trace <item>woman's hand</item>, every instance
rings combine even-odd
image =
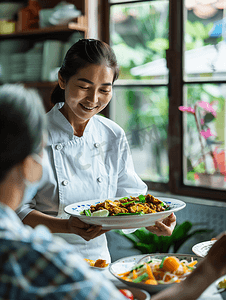
[[[152,226],[146,227],[147,230],[159,236],[171,236],[176,224],[176,217],[174,213],[171,213],[171,215],[159,222],[160,221],[156,221],[154,226]]]
[[[88,241],[97,237],[107,232],[109,230],[102,230],[102,226],[98,226],[92,225],[82,222],[79,218],[73,217],[71,216],[68,221],[68,231],[69,233],[73,233],[80,236],[85,240]]]

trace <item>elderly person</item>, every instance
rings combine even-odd
[[[23,86],[17,85],[5,85],[0,88],[0,136],[1,140],[0,157],[0,274],[0,299],[10,300],[41,299],[94,299],[98,300],[115,299],[125,299],[117,289],[98,272],[91,271],[82,257],[76,254],[76,249],[58,237],[53,237],[49,230],[41,225],[34,229],[23,224],[14,211],[33,197],[37,191],[37,186],[42,175],[43,148],[46,126],[45,113],[38,95],[31,91],[25,90]]]

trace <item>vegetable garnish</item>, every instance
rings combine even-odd
[[[128,213],[119,213],[114,215],[114,216],[127,215],[144,215],[144,212],[140,211],[142,212]]]
[[[146,200],[144,196],[145,195],[141,195],[137,197],[141,200],[140,201],[144,203]],[[160,205],[161,205],[161,204],[160,203]]]
[[[190,274],[195,267],[194,266],[197,262],[197,260],[193,260],[190,262],[184,259],[180,261],[177,257],[173,256],[167,256],[162,259],[153,258],[148,262],[143,264],[135,265],[131,270],[117,275],[122,279],[126,281],[130,281],[136,283],[141,283],[153,285],[164,284],[168,284],[176,282],[176,283],[181,281],[185,279],[188,274]]]
[[[121,200],[130,199],[128,197],[124,197],[120,199],[118,200]]]
[[[167,258],[165,257],[164,256],[159,266],[159,268],[162,268],[163,266],[164,260]]]
[[[138,283],[142,281],[147,279],[148,278],[148,274],[143,274],[141,275],[132,281],[135,283]]]
[[[88,210],[84,210],[86,216],[91,216],[91,212],[90,209],[86,209]]]

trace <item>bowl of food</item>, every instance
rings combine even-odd
[[[67,214],[71,215],[80,219],[87,224],[100,225],[106,230],[117,229],[130,229],[150,226],[155,224],[156,221],[161,221],[172,213],[183,209],[186,205],[184,202],[176,199],[162,197],[158,199],[149,194],[147,195],[140,195],[135,197],[129,196],[120,198],[98,199],[85,201],[71,204],[65,207],[64,210]]]
[[[163,289],[172,285],[187,279],[185,278],[195,269],[197,264],[203,259],[195,255],[185,254],[175,254],[163,253],[161,254],[149,254],[145,256],[141,255],[132,256],[120,259],[111,264],[110,263],[109,272],[124,284],[128,286],[137,288],[145,290],[151,293],[155,293],[159,292]]]

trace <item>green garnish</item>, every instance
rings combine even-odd
[[[88,210],[84,210],[84,212],[86,216],[91,216],[91,212],[90,209],[86,209]]]
[[[138,197],[143,204],[146,200],[144,196],[145,195],[139,195]]]
[[[188,268],[192,270],[194,270],[194,267],[186,266]]]
[[[131,202],[121,203],[123,205],[132,204],[130,203],[135,203],[137,201],[129,201]]]
[[[122,197],[124,198],[120,198],[119,200],[130,199],[127,197]]]
[[[144,264],[140,264],[142,265],[139,265],[135,267],[130,271],[132,272],[133,270],[137,270],[144,266]]]
[[[134,283],[138,283],[142,281],[147,279],[148,278],[148,274],[146,273],[144,274],[143,274],[139,276],[135,279],[133,281]]]
[[[114,216],[127,215],[144,215],[144,213],[142,210],[141,212],[129,213],[119,213],[114,215]]]
[[[162,201],[160,204],[161,206],[165,206],[165,205]]]
[[[163,266],[164,260],[168,257],[166,256],[165,258],[164,256],[159,266],[160,270]]]

